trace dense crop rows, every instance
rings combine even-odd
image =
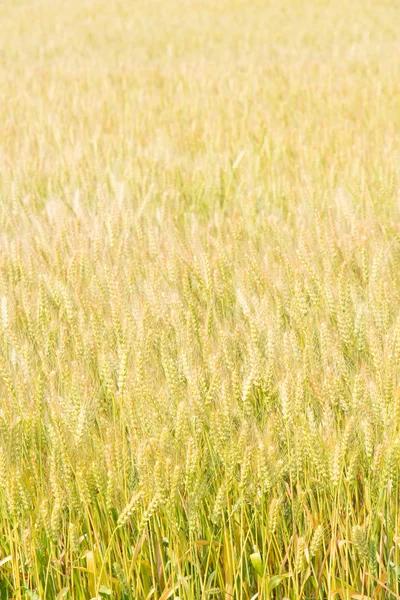
[[[297,2],[137,0],[12,1],[1,8],[0,113],[0,599],[194,599],[400,598],[400,235],[399,186],[400,66],[397,37],[400,15],[394,3],[371,0]]]

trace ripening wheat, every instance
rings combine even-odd
[[[399,11],[396,2],[372,0],[201,0],[8,0],[0,12],[0,599],[230,600],[400,598],[400,162]]]

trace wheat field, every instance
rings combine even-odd
[[[0,10],[0,599],[61,600],[139,600],[400,599],[400,43],[400,10],[393,0],[7,0]]]

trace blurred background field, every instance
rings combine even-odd
[[[396,2],[369,0],[258,1],[132,0],[8,1],[0,11],[0,598],[137,599],[400,598],[400,512],[399,508],[400,426],[400,230],[399,226],[400,14]]]

